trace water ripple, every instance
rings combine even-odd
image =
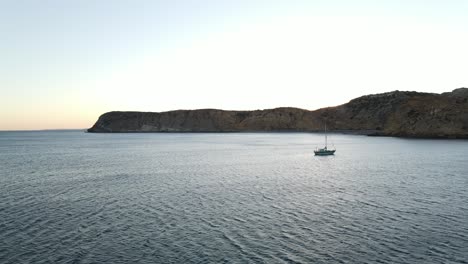
[[[0,139],[0,242],[0,263],[468,263],[468,195],[466,191],[468,180],[468,142],[461,141],[406,140],[335,135],[335,145],[341,146],[335,157],[316,159],[310,151],[321,138],[313,134],[275,134],[140,134],[99,135],[74,132],[3,133]],[[399,149],[411,149],[415,151],[401,153]],[[450,152],[439,152],[448,147]]]

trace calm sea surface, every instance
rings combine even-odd
[[[0,263],[400,263],[468,263],[468,141],[454,140],[416,140],[345,135],[332,135],[331,139],[337,148],[336,156],[315,157],[312,150],[323,142],[323,135],[303,133],[276,133],[118,134],[94,134],[78,131],[44,132],[0,132]]]

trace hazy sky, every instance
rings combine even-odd
[[[0,129],[86,128],[91,126],[102,112],[117,110],[160,111],[179,109],[212,108],[247,110],[288,106],[312,109],[344,103],[357,96],[394,90],[411,90],[443,93],[468,84],[468,1],[432,0],[353,1],[343,0],[262,0],[175,0],[157,1],[82,0],[78,1],[50,0],[0,0]]]

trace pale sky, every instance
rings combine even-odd
[[[251,110],[289,106],[313,110],[322,107],[342,104],[358,96],[395,90],[408,90],[440,93],[468,86],[468,0],[438,0],[349,1],[345,0],[164,0],[83,0],[77,1],[55,0],[0,0],[0,130],[79,128],[90,128],[101,114],[108,111],[164,111],[180,109],[214,108],[230,110]]]

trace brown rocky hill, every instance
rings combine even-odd
[[[414,137],[447,138],[468,138],[468,88],[460,88],[448,93],[439,94],[396,91],[380,94],[362,96],[340,106],[324,108],[313,111],[295,108],[280,108],[250,111],[227,111],[214,109],[180,110],[156,113],[150,112],[110,112],[103,114],[88,132],[248,132],[271,131],[322,131],[325,123],[330,131],[360,133],[374,135]]]

